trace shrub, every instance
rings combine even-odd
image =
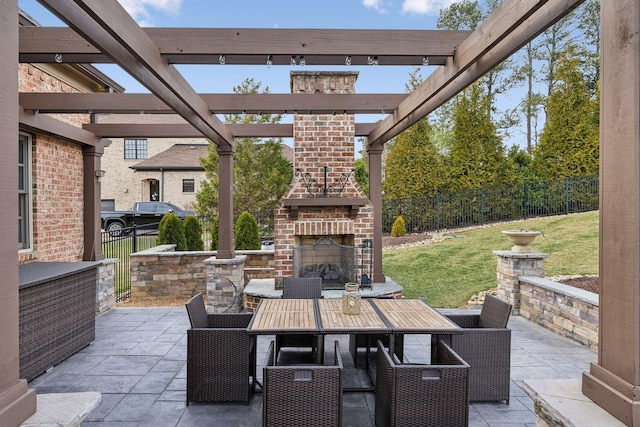
[[[258,225],[254,217],[249,212],[243,212],[237,220],[235,230],[235,250],[256,250],[260,249],[260,241]]]
[[[217,216],[214,221],[213,226],[211,232],[211,249],[212,251],[216,251],[218,250],[218,246],[219,224],[219,219]]]
[[[183,223],[186,242],[187,250],[192,251],[204,251],[204,243],[202,239],[202,227],[198,219],[194,216],[187,216]]]
[[[392,226],[391,233],[392,237],[398,237],[406,235],[406,224],[404,219],[400,214],[395,220]]]
[[[158,245],[169,244],[176,244],[175,251],[183,251],[187,250],[184,227],[179,217],[175,213],[171,212],[164,215],[160,223],[159,228],[157,242]]]

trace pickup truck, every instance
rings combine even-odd
[[[131,210],[127,211],[101,211],[101,227],[113,236],[118,236],[122,234],[123,228],[128,227],[159,223],[165,214],[171,212],[175,213],[179,217],[184,220],[187,216],[195,215],[194,211],[183,210],[170,203],[162,202],[136,202]]]

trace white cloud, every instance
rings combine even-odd
[[[438,15],[440,10],[447,8],[457,1],[455,0],[404,0],[402,7],[402,12],[405,13],[421,15]]]
[[[375,10],[382,14],[387,13],[387,10],[388,11],[384,5],[384,0],[362,0],[363,5],[367,8],[370,8]]]
[[[141,27],[149,26],[153,26],[154,22],[150,12],[150,9],[168,14],[174,14],[178,12],[180,8],[182,0],[118,0],[122,6],[136,21]]]

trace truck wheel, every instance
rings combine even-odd
[[[112,222],[108,225],[106,230],[109,232],[110,236],[115,237],[121,236],[123,233],[123,227],[122,223],[115,221],[117,222]]]

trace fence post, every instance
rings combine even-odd
[[[436,230],[440,230],[441,228],[441,194],[437,192],[436,197],[435,203],[436,213]]]
[[[482,187],[480,190],[480,221],[481,225],[484,225],[484,190]]]
[[[527,184],[526,182],[522,185],[524,185],[523,190],[523,218],[526,219],[527,219]]]
[[[568,216],[570,207],[569,196],[569,177],[566,177],[565,180],[565,197],[566,213]]]
[[[132,234],[133,232],[132,245],[132,253],[136,253],[137,251],[137,227],[135,224],[133,227]]]

